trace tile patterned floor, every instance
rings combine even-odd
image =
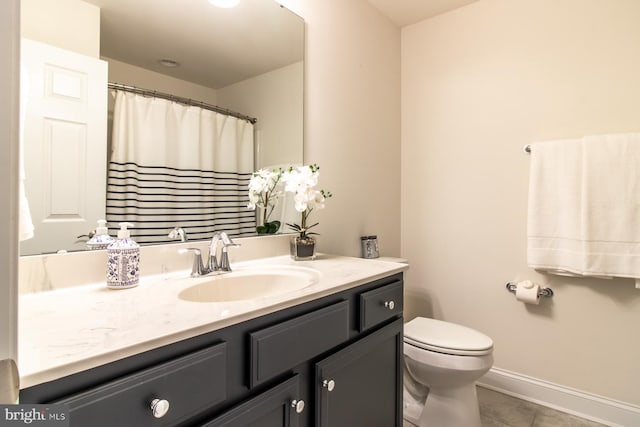
[[[555,410],[493,391],[478,386],[478,397],[482,423],[482,427],[604,427],[603,425]],[[409,423],[404,421],[403,427],[414,427]],[[445,427],[465,427],[463,426],[441,426]]]

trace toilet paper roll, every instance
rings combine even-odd
[[[516,299],[524,303],[538,305],[540,300],[539,293],[540,286],[529,280],[525,280],[517,283],[516,288]]]

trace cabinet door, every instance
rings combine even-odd
[[[201,427],[298,427],[299,419],[305,408],[305,402],[299,399],[299,378],[297,374],[288,380],[249,400],[235,407],[219,417],[207,423]]]
[[[402,427],[402,317],[316,364],[316,427],[352,427],[356,426],[377,427]]]

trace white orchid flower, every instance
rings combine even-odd
[[[320,209],[324,208],[326,198],[331,197],[330,193],[314,189],[318,183],[319,173],[319,167],[314,164],[305,166],[291,167],[286,171],[284,171],[281,178],[285,185],[284,191],[294,193],[294,207],[296,211],[301,212],[301,220],[300,224],[288,224],[288,226],[299,233],[301,238],[307,238],[309,228],[314,227],[318,223],[308,226],[307,219],[313,209]]]
[[[254,210],[258,207],[264,208],[262,223],[267,225],[269,217],[276,205],[281,194],[279,187],[280,181],[283,173],[282,169],[260,169],[252,174],[248,187],[248,194],[249,202],[246,208]],[[272,224],[277,222],[279,228],[279,221],[274,221]]]

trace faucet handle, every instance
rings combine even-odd
[[[182,254],[187,253],[193,253],[194,255],[191,277],[196,277],[201,276],[206,273],[203,263],[200,249],[196,248],[182,248],[178,249],[178,253]]]
[[[240,244],[235,243],[227,234],[226,232],[222,232],[221,231],[220,236],[222,240],[223,246],[225,248],[229,246],[240,246]]]

